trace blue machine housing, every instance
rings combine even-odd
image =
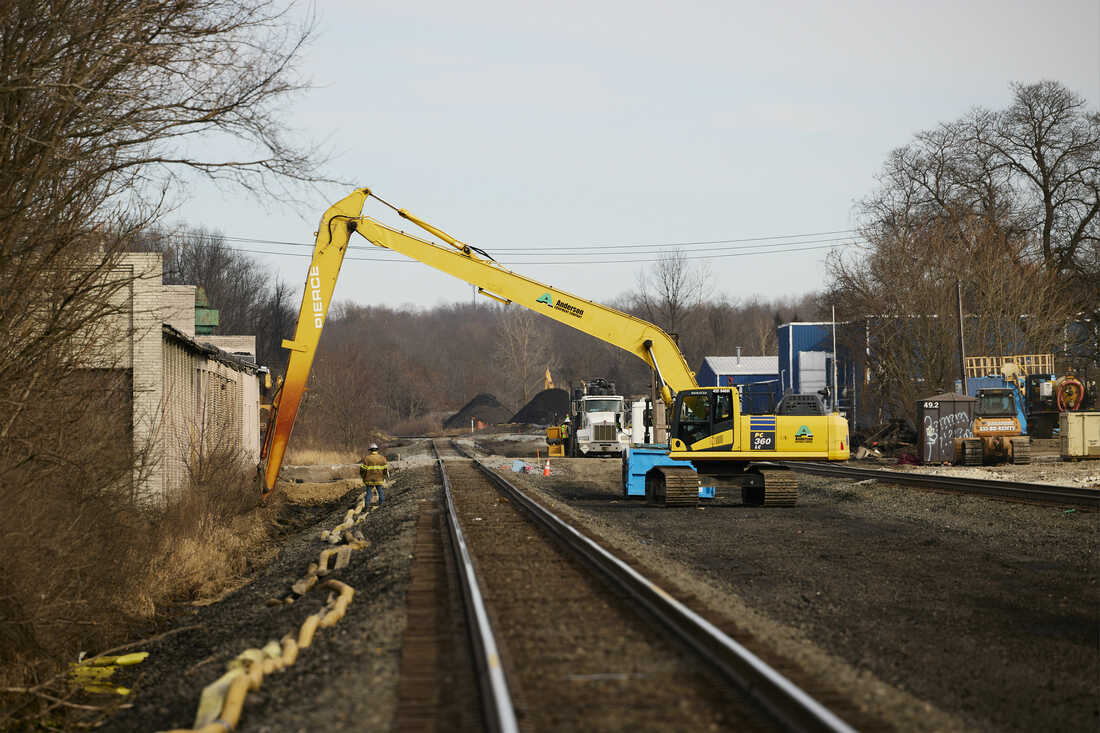
[[[1028,435],[1028,428],[1027,417],[1024,410],[1025,403],[1021,392],[1018,386],[1008,382],[1001,376],[992,375],[984,377],[968,377],[967,382],[967,395],[977,397],[981,389],[1011,389],[1014,396],[1017,414],[1016,416],[1020,424],[1022,433]],[[956,380],[957,391],[961,391],[961,380]]]
[[[651,469],[661,466],[683,466],[687,463],[694,471],[694,466],[689,462],[673,460],[668,457],[668,445],[645,444],[628,447],[623,453],[623,492],[625,497],[645,497],[645,477]],[[715,499],[715,486],[700,486],[699,499]]]

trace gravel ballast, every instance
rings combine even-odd
[[[643,563],[659,568],[678,588],[698,596],[710,610],[750,629],[815,674],[833,679],[864,705],[905,730],[1013,730],[1096,729],[1100,667],[1100,598],[1096,565],[1097,514],[802,476],[802,499],[794,509],[750,508],[731,503],[699,509],[660,509],[621,497],[618,461],[611,459],[552,459],[552,476],[510,474]]]
[[[799,668],[798,674],[842,692],[867,715],[907,731],[1096,730],[1100,724],[1100,588],[1096,555],[1098,514],[802,475],[800,505],[790,509],[747,508],[732,501],[694,509],[660,509],[621,497],[618,459],[551,459],[551,475],[511,473],[512,458],[488,459],[561,515],[602,538],[632,564],[657,570],[659,581],[725,627],[738,627]],[[393,729],[416,518],[425,502],[438,502],[438,479],[425,446],[403,450],[386,505],[368,515],[362,529],[372,545],[330,576],[354,586],[357,592],[346,617],[331,629],[322,629],[294,667],[266,678],[261,689],[248,695],[239,731],[355,730],[382,731]],[[316,589],[291,606],[267,607],[266,600],[283,596],[324,546],[318,532],[338,524],[360,493],[335,484],[289,509],[301,529],[286,532],[277,554],[242,587],[215,604],[199,607],[179,605],[157,631],[195,626],[139,648],[152,653],[146,663],[126,670],[134,704],[108,722],[107,731],[160,730],[190,726],[202,687],[222,675],[226,663],[243,650],[283,636],[324,603],[325,593]],[[1052,482],[1085,485],[1100,465],[1010,467],[1051,474]],[[532,454],[541,436],[529,437]]]

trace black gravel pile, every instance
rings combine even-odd
[[[551,388],[538,393],[510,419],[510,423],[520,423],[538,425],[551,425],[561,422],[568,413],[570,404],[569,395],[565,389]]]
[[[500,424],[508,421],[510,410],[499,403],[494,395],[487,393],[479,393],[456,413],[444,421],[443,425],[444,429],[469,427],[472,418],[488,425]]]

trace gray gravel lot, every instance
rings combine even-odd
[[[657,573],[662,584],[682,592],[692,605],[723,626],[757,639],[777,658],[795,665],[795,676],[843,691],[866,714],[911,731],[972,730],[988,731],[1097,730],[1100,726],[1100,585],[1097,560],[1098,515],[802,475],[803,499],[794,509],[745,508],[733,502],[683,510],[657,509],[620,497],[618,461],[611,459],[552,459],[552,477],[507,473],[557,510],[609,541],[627,561]],[[294,668],[268,677],[262,689],[247,698],[240,731],[391,730],[393,723],[412,542],[420,502],[438,500],[434,469],[426,453],[406,448],[388,504],[370,515],[363,529],[373,544],[334,576],[358,589],[347,616],[333,629],[322,630]],[[207,607],[179,606],[158,630],[198,625],[145,647],[151,659],[133,670],[134,704],[105,726],[110,731],[157,730],[191,725],[201,687],[221,675],[225,663],[245,648],[279,638],[325,601],[319,592],[287,607],[268,608],[264,601],[283,594],[323,547],[316,533],[337,523],[357,496],[354,490],[333,503],[293,509],[298,528],[287,532],[275,557],[243,588]],[[511,452],[526,455],[520,441],[510,440]],[[509,466],[512,459],[495,458],[496,465]]]
[[[798,507],[786,510],[743,507],[732,502],[699,509],[657,509],[619,495],[619,462],[611,459],[554,459],[552,477],[508,473],[647,566],[661,569],[669,583],[698,598],[708,611],[769,640],[782,655],[796,659],[810,673],[844,686],[868,711],[876,711],[905,730],[1095,730],[1100,723],[1100,590],[1096,563],[1097,514],[800,476],[804,494]]]

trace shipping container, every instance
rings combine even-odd
[[[1065,412],[1060,414],[1059,422],[1061,442],[1061,454],[1063,459],[1100,458],[1100,412]]]
[[[972,437],[976,398],[957,393],[945,393],[918,400],[917,408],[920,436],[920,461],[925,464],[940,464],[953,462],[955,458],[954,439],[959,438]]]

